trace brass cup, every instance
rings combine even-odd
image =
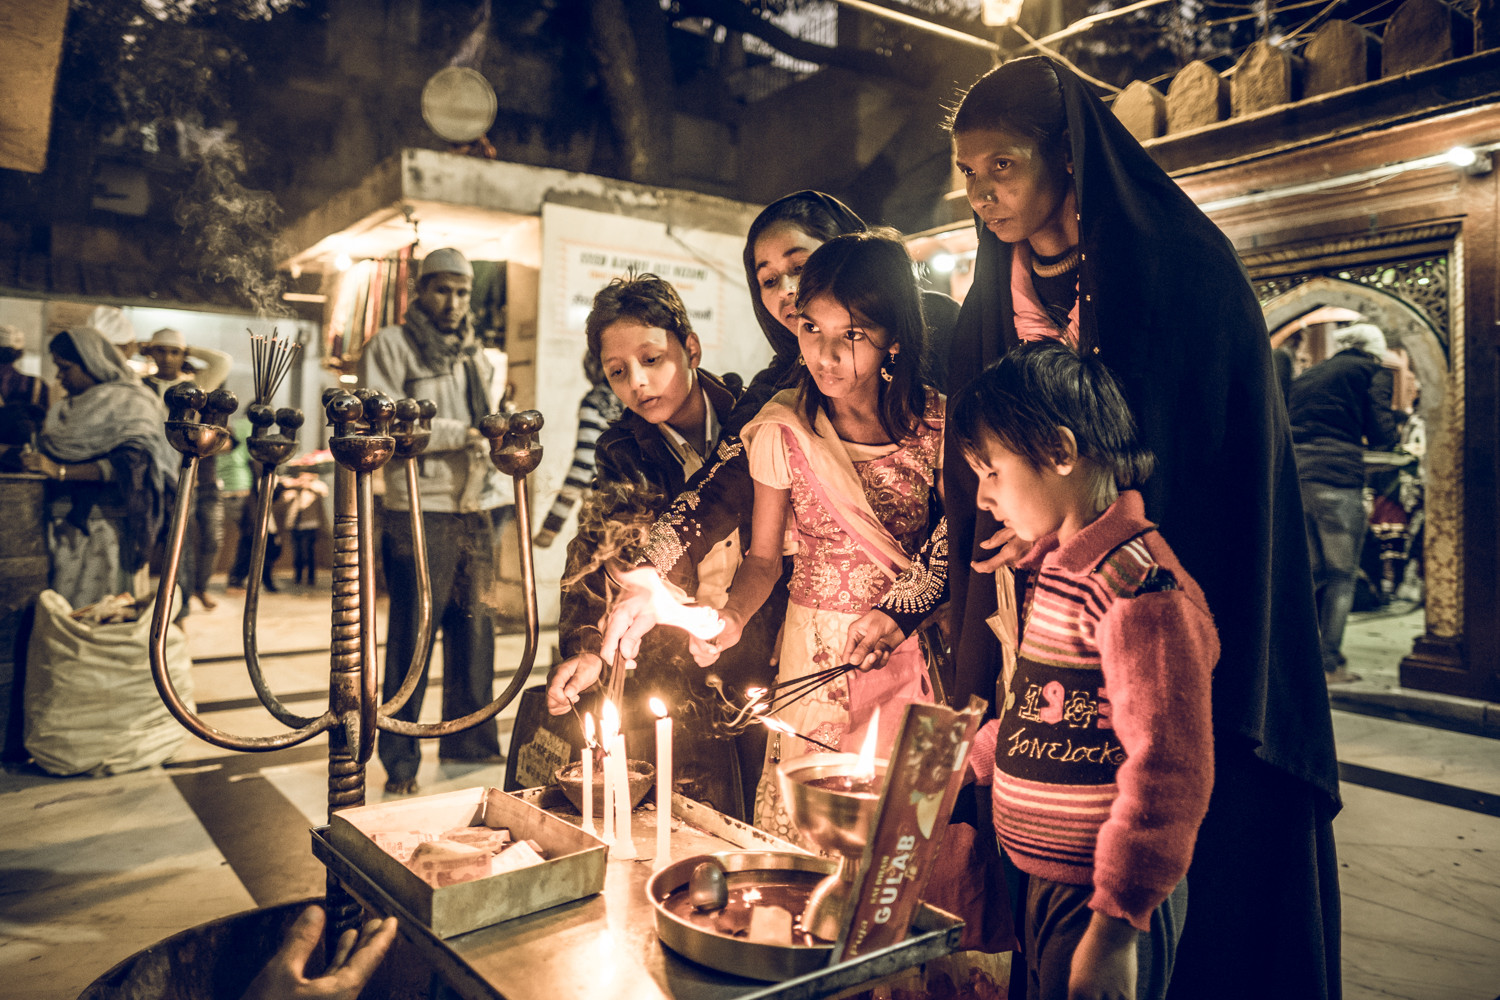
[[[854,775],[858,765],[858,755],[846,753],[830,754],[818,753],[781,764],[776,771],[783,802],[799,831],[823,853],[838,856],[839,870],[826,878],[814,889],[802,917],[802,929],[827,940],[836,940],[847,922],[851,911],[854,881],[873,827],[886,770],[886,761],[875,761],[877,790],[868,792],[847,792],[813,786],[810,782],[823,778]]]

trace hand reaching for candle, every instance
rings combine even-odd
[[[367,921],[357,933],[352,927],[343,933],[323,974],[315,978],[305,978],[306,965],[321,938],[326,919],[325,911],[320,906],[310,906],[301,913],[288,931],[282,946],[247,989],[241,1000],[355,1000],[381,963],[395,938],[397,923],[394,917]]]
[[[551,715],[561,715],[571,710],[582,694],[597,682],[603,671],[604,661],[598,654],[584,652],[554,665],[549,674],[547,690],[547,707]]]
[[[894,649],[905,639],[904,633],[894,620],[878,609],[872,609],[850,626],[845,647],[842,654],[842,662],[852,664],[860,670],[877,669],[885,665]]]
[[[718,619],[722,624],[722,629],[713,639],[704,639],[694,634],[689,634],[688,648],[696,663],[701,667],[707,667],[715,663],[723,652],[737,643],[741,637],[745,622],[738,613],[726,609],[718,613]]]
[[[658,623],[657,609],[651,589],[625,581],[611,606],[603,628],[603,642],[599,655],[606,662],[612,661],[618,653],[626,662],[626,666],[633,666],[635,657],[639,654],[641,638]]]

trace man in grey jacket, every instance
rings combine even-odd
[[[422,262],[415,299],[401,325],[382,328],[365,347],[360,364],[360,384],[392,397],[430,398],[437,406],[430,442],[419,460],[419,481],[435,622],[443,641],[443,719],[458,719],[493,700],[495,610],[485,601],[494,581],[497,511],[510,502],[509,486],[488,461],[488,444],[476,429],[482,416],[499,408],[505,387],[476,337],[470,310],[473,269],[461,252],[447,248],[432,251]],[[383,695],[388,699],[398,689],[414,653],[417,637],[417,580],[404,467],[394,461],[385,467],[382,557],[390,603]],[[416,739],[382,732],[377,749],[387,775],[387,793],[414,794],[421,751]],[[439,741],[439,759],[482,762],[502,761],[495,720]],[[396,717],[416,721],[421,711],[430,660],[430,653],[419,686]]]

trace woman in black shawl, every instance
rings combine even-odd
[[[1190,902],[1170,997],[1339,997],[1339,893],[1331,821],[1340,804],[1328,698],[1323,683],[1300,496],[1285,412],[1272,371],[1264,320],[1242,266],[1228,241],[1073,73],[1049,59],[1031,56],[997,67],[973,86],[949,123],[979,235],[975,280],[955,330],[948,383],[959,388],[1022,339],[1055,336],[1104,361],[1120,381],[1159,468],[1144,489],[1147,511],[1202,587],[1216,620],[1224,649],[1213,679],[1216,782],[1188,878]],[[994,698],[1000,650],[986,620],[997,608],[993,577],[970,562],[994,566],[1011,536],[972,503],[977,483],[961,455],[949,454],[944,465],[953,563],[950,578],[957,668],[955,704],[974,694]]]

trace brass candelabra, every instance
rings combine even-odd
[[[259,701],[288,730],[271,736],[241,737],[208,725],[179,696],[166,669],[166,637],[200,460],[228,451],[233,442],[227,422],[239,405],[234,395],[223,388],[210,393],[185,382],[167,392],[167,439],[184,456],[150,633],[150,663],[156,687],[170,712],[190,733],[215,746],[238,752],[263,752],[297,745],[325,732],[329,735],[328,812],[365,803],[365,765],[373,754],[378,730],[419,738],[435,738],[460,732],[493,718],[514,699],[529,678],[536,654],[539,629],[527,480],[540,462],[542,416],[537,411],[487,415],[478,429],[490,442],[490,462],[514,481],[526,626],[524,656],[505,690],[489,704],[468,715],[435,723],[408,722],[392,717],[415,690],[431,644],[433,608],[415,462],[429,442],[436,407],[428,400],[393,400],[368,389],[325,391],[323,404],[333,432],[328,445],[335,461],[333,548],[332,639],[328,706],[316,717],[301,716],[282,704],[265,680],[258,653],[257,612],[277,467],[292,457],[303,418],[301,410],[268,406],[276,384],[263,382],[257,369],[257,399],[245,412],[253,430],[246,447],[258,467],[259,494],[243,618],[243,644],[249,676]],[[410,663],[384,666],[403,670],[403,684],[390,700],[381,703],[377,658],[373,488],[370,476],[392,460],[404,462],[419,587],[419,637]],[[330,873],[326,882],[329,946],[345,928],[358,926],[359,906]]]

